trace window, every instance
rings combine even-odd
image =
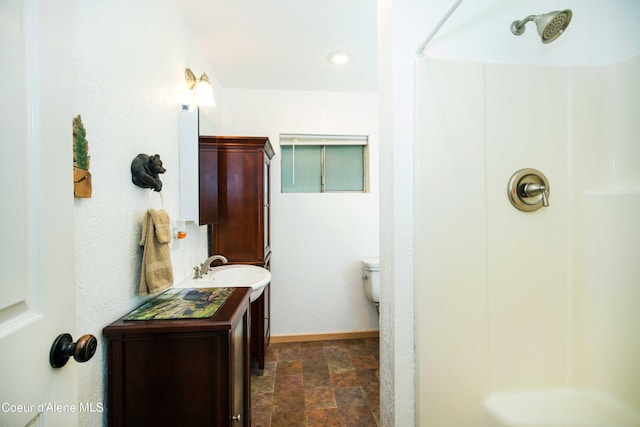
[[[281,180],[283,193],[355,192],[368,192],[367,136],[333,135],[304,135],[280,134],[281,158]]]

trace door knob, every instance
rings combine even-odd
[[[97,347],[97,339],[92,335],[88,334],[81,337],[74,343],[71,335],[67,333],[58,336],[53,343],[50,352],[50,363],[53,368],[60,368],[64,366],[72,355],[77,362],[85,362],[92,358],[96,351]]]

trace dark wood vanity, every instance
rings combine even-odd
[[[233,292],[212,317],[197,319],[154,320],[125,320],[126,315],[106,327],[103,332],[108,342],[108,426],[206,425],[211,426],[250,426],[250,361],[256,361],[260,369],[264,369],[265,355],[270,335],[270,283],[259,298],[250,303],[251,288],[233,288]],[[231,264],[250,264],[270,269],[270,164],[274,151],[267,137],[236,137],[200,136],[198,148],[199,200],[199,223],[209,228],[209,255],[219,254],[225,256]]]
[[[268,137],[199,136],[199,149],[200,223],[209,225],[209,255],[220,254],[226,257],[231,264],[247,264],[270,268],[270,164],[274,151]],[[264,358],[270,335],[270,292],[271,284],[268,284],[259,298],[251,304],[251,360],[258,363],[260,369],[264,369]]]
[[[250,288],[233,288],[233,292],[213,316],[201,319],[193,319],[126,321],[121,318],[104,328],[103,332],[108,341],[108,426],[250,426],[249,309]]]

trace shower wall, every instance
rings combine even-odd
[[[485,146],[484,97],[483,63],[443,61],[421,61],[416,64],[416,144],[414,148],[414,264],[416,359],[416,425],[471,425],[482,416],[480,401],[486,389],[489,362],[487,324],[487,259]]]
[[[421,59],[416,62],[415,229],[415,262],[417,409],[418,425],[483,426],[488,422],[482,403],[492,392],[583,387],[602,391],[640,411],[639,368],[632,361],[640,359],[640,340],[637,326],[640,322],[640,270],[636,261],[640,237],[632,218],[640,218],[640,195],[637,105],[640,64],[637,58],[609,67],[517,65],[441,59]],[[550,206],[528,214],[517,210],[507,200],[507,183],[512,173],[524,167],[538,168],[548,177],[551,187]]]
[[[640,252],[640,129],[640,55],[614,66],[596,70],[584,69],[574,70],[573,78],[575,89],[579,94],[572,120],[580,131],[576,136],[574,144],[575,160],[575,193],[573,311],[574,332],[573,336],[574,386],[603,391],[640,412]],[[594,123],[601,123],[601,129],[589,135]],[[586,97],[591,93],[594,97],[590,101]],[[595,86],[600,90],[590,92]]]

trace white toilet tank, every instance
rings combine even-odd
[[[362,276],[365,292],[368,299],[372,302],[377,305],[379,304],[379,294],[380,290],[379,285],[379,258],[368,258],[362,260]]]

